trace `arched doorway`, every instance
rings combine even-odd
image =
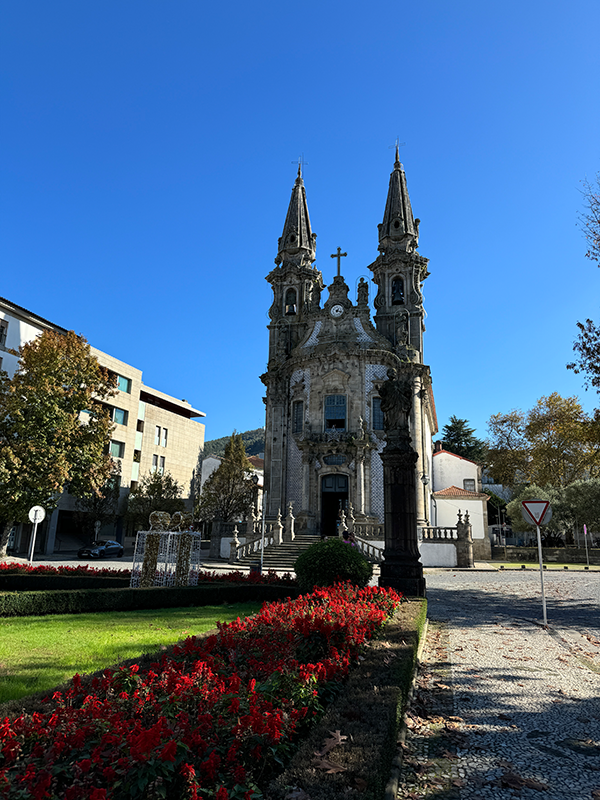
[[[334,474],[323,476],[321,482],[321,537],[337,536],[337,526],[339,519],[339,511],[341,507],[346,511],[348,507],[348,478],[346,475]]]

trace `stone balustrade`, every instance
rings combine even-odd
[[[376,563],[381,563],[383,560],[383,549],[374,545],[370,542],[360,538],[355,535],[355,543],[358,550],[370,561]]]
[[[431,543],[441,542],[446,543],[450,540],[458,540],[458,531],[457,527],[433,527],[425,526],[420,529],[420,539],[422,542]]]
[[[351,530],[355,535],[363,539],[372,540],[377,540],[382,541],[384,538],[384,527],[383,523],[376,523],[359,520],[354,520],[353,526]]]

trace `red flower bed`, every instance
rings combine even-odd
[[[131,577],[131,569],[95,568],[87,565],[67,566],[31,565],[14,562],[0,562],[0,574],[16,574],[65,575],[83,576],[88,575],[96,577]],[[239,570],[225,573],[203,571],[199,572],[198,582],[224,582],[262,584],[282,584],[297,585],[295,578],[289,573],[280,576],[273,569],[264,574],[256,573],[245,573]]]
[[[51,710],[0,722],[0,797],[42,800],[123,800],[131,798],[215,798],[219,800],[255,800],[262,796],[257,785],[287,754],[294,739],[321,709],[320,697],[327,684],[342,681],[359,654],[362,645],[375,634],[402,598],[393,590],[338,584],[286,602],[269,603],[253,618],[219,626],[218,634],[202,640],[191,637],[142,671],[136,666],[104,671],[103,676],[84,683],[77,674],[66,693],[55,693]]]
[[[48,565],[38,565],[22,564],[18,562],[0,562],[0,573],[21,574],[62,575],[70,575],[79,576],[88,575],[96,577],[130,577],[131,573],[130,569],[97,568],[91,567],[86,565],[68,566],[61,566],[55,567]]]

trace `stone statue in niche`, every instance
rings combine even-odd
[[[409,435],[409,416],[412,408],[413,398],[413,387],[411,378],[399,377],[395,369],[390,368],[387,373],[388,378],[382,385],[380,389],[381,409],[384,415],[384,426],[389,439],[390,434],[395,438],[402,434]]]

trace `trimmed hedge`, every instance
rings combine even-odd
[[[299,596],[300,590],[289,585],[241,584],[226,584],[210,583],[206,585],[178,587],[120,588],[96,589],[23,591],[16,593],[0,592],[0,617],[58,614],[67,614],[212,605],[252,601],[274,601]]]
[[[59,590],[69,590],[103,588],[123,588],[130,586],[130,577],[108,577],[89,575],[62,575],[44,574],[10,573],[8,574],[0,574],[0,592],[24,591]]]

